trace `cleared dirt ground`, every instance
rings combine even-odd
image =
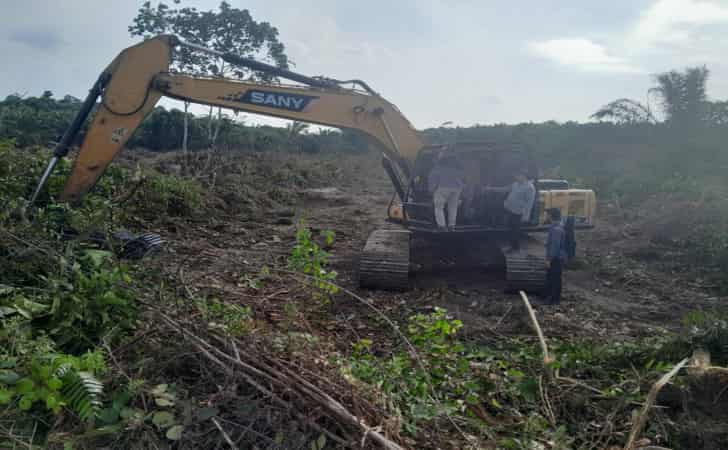
[[[482,333],[531,333],[524,326],[519,297],[504,293],[503,274],[478,269],[415,273],[412,279],[413,290],[406,292],[393,292],[358,290],[356,280],[357,257],[370,231],[386,225],[386,208],[392,196],[392,189],[375,157],[346,157],[342,176],[325,188],[302,191],[291,207],[253,210],[252,215],[229,215],[196,224],[185,224],[180,236],[167,236],[173,253],[183,253],[185,270],[190,280],[215,279],[214,283],[201,283],[197,288],[213,285],[223,290],[238,289],[240,274],[255,270],[264,262],[282,261],[292,246],[296,223],[302,217],[313,230],[334,230],[337,239],[330,250],[333,267],[339,272],[339,283],[389,309],[399,305],[397,316],[413,311],[438,306],[446,308],[466,324],[465,332],[474,335]],[[680,326],[686,314],[696,310],[709,310],[726,302],[692,270],[675,271],[677,264],[670,253],[639,233],[639,227],[645,224],[644,218],[638,223],[626,220],[630,213],[608,203],[601,203],[595,230],[578,232],[578,257],[564,273],[564,297],[561,305],[537,308],[546,336],[563,337],[580,336],[606,340],[647,336]],[[534,235],[529,247],[539,249],[543,235]],[[347,301],[343,299],[341,307],[346,308]]]

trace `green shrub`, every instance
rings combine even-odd
[[[105,373],[106,369],[103,354],[97,351],[90,351],[78,356],[58,352],[52,340],[30,327],[28,322],[20,317],[3,319],[0,331],[0,341],[3,345],[0,350],[0,405],[7,405],[20,411],[27,411],[36,406],[41,410],[57,414],[65,407],[72,409],[83,421],[93,417],[101,403],[102,385],[97,376]]]
[[[329,253],[322,249],[313,239],[310,229],[301,220],[296,235],[296,243],[292,250],[288,260],[288,267],[311,277],[310,284],[323,299],[328,299],[329,296],[338,292],[338,288],[330,283],[336,280],[337,272],[329,269],[328,264]],[[327,230],[321,232],[321,237],[327,246],[333,245],[334,235],[333,231]]]
[[[112,340],[135,327],[138,316],[137,304],[129,285],[131,279],[122,265],[113,265],[110,253],[96,250],[88,250],[74,264],[68,265],[61,275],[45,278],[45,285],[41,288],[18,288],[6,286],[0,290],[0,319],[18,315],[32,321],[36,330],[46,332],[56,343],[58,347],[70,352],[77,352],[92,348],[100,343],[102,338]]]
[[[403,416],[405,430],[415,433],[419,421],[431,420],[444,414],[464,413],[468,405],[480,402],[486,388],[470,365],[471,354],[467,352],[464,345],[455,338],[462,325],[460,321],[451,319],[443,309],[437,308],[432,314],[420,314],[410,317],[407,328],[407,335],[418,354],[413,356],[407,349],[395,353],[385,358],[378,358],[372,352],[372,340],[363,339],[354,344],[352,354],[345,367],[345,372],[366,383],[379,388],[389,401],[393,403]]]
[[[135,199],[136,205],[131,209],[148,218],[157,218],[166,216],[181,217],[191,215],[198,210],[202,202],[202,192],[200,186],[196,181],[182,178],[164,175],[154,175],[148,179],[137,194]]]

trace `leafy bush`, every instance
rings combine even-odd
[[[392,401],[403,416],[405,429],[414,434],[419,421],[433,419],[444,414],[464,413],[468,404],[477,404],[487,389],[470,365],[470,356],[463,344],[455,338],[462,325],[460,321],[451,319],[443,309],[437,308],[432,314],[420,314],[410,317],[407,328],[408,338],[417,351],[417,355],[413,355],[408,351],[397,352],[386,358],[377,358],[372,351],[373,341],[364,338],[353,345],[353,353],[344,370],[356,378],[380,389],[387,399]]]
[[[203,318],[207,323],[209,328],[216,329],[235,337],[239,337],[248,333],[254,326],[252,318],[252,312],[250,307],[228,303],[215,298],[210,299],[196,299],[195,303]]]
[[[326,300],[328,296],[338,292],[338,288],[330,283],[336,280],[337,272],[332,270],[328,269],[328,263],[329,253],[324,250],[313,240],[311,231],[301,220],[296,235],[296,243],[292,250],[288,260],[288,266],[293,270],[298,271],[311,277],[310,285],[314,287],[318,293]],[[332,246],[334,239],[334,235],[333,231],[327,230],[321,232],[320,236],[327,246]]]
[[[59,347],[72,352],[82,351],[98,345],[102,338],[112,340],[135,326],[138,312],[134,296],[128,285],[131,280],[124,267],[111,265],[111,253],[88,249],[79,260],[65,269],[63,275],[45,278],[45,285],[41,288],[18,288],[0,285],[0,318],[4,319],[16,315],[32,320],[36,330],[47,332],[55,341]]]
[[[4,344],[0,352],[0,405],[10,405],[20,411],[28,411],[36,405],[54,414],[58,414],[64,406],[74,411],[83,421],[93,417],[101,404],[102,384],[96,377],[106,371],[103,355],[96,351],[89,351],[79,357],[57,352],[53,341],[42,335],[37,335],[25,320],[17,317],[11,319],[5,318],[0,333],[0,341]]]
[[[163,175],[155,175],[145,183],[137,194],[137,204],[133,207],[133,211],[149,217],[156,218],[168,216],[181,217],[192,215],[200,206],[202,202],[202,192],[199,184],[193,180]]]

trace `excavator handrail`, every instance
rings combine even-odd
[[[295,81],[315,87],[324,88],[335,88],[349,83],[361,86],[364,91],[372,95],[380,95],[361,79],[339,80],[328,77],[320,76],[309,77],[305,75],[249,58],[236,55],[232,53],[222,52],[182,40],[178,37],[174,36],[171,43],[190,48],[217,56],[229,63],[259,71],[268,73],[283,78]]]

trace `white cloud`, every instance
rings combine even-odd
[[[585,38],[563,38],[529,43],[529,49],[536,54],[564,66],[571,67],[584,71],[607,73],[638,73],[643,72],[624,59],[609,54],[605,47]]]
[[[715,2],[695,0],[658,0],[649,7],[642,15],[630,37],[629,42],[640,47],[649,47],[659,44],[680,44],[687,43],[692,39],[691,30],[701,26],[728,23],[728,5],[721,5]]]

